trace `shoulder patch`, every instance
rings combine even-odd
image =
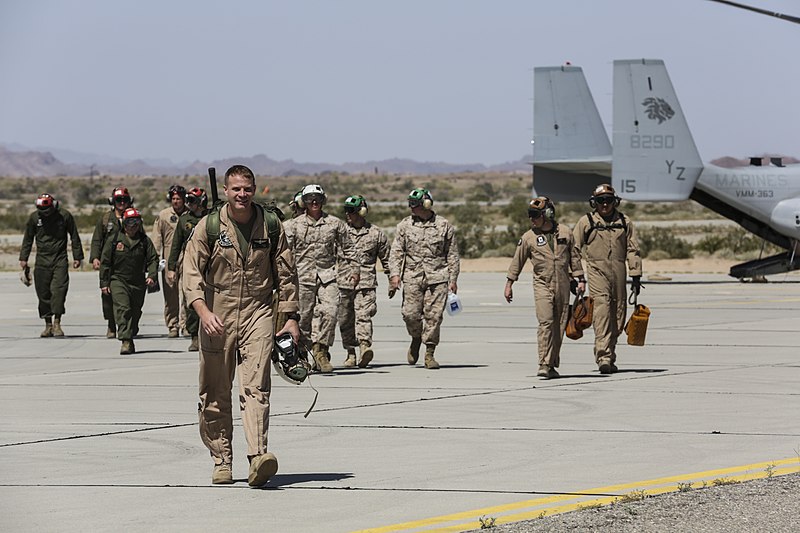
[[[547,244],[547,240],[545,236],[543,235],[537,235],[536,242],[537,246],[543,246]]]

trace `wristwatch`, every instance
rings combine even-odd
[[[288,320],[294,320],[298,322],[299,322],[300,318],[300,317],[299,313],[295,312],[291,312],[286,314],[287,321]]]

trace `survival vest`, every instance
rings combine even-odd
[[[605,231],[617,229],[623,229],[623,231],[627,233],[628,227],[626,217],[623,213],[618,211],[620,218],[620,222],[607,225],[597,225],[592,217],[592,213],[587,213],[587,217],[589,226],[584,235],[584,243],[588,243],[588,239],[593,231]]]

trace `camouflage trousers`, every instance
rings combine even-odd
[[[423,345],[438,345],[440,338],[440,332],[448,290],[448,283],[443,283],[428,285],[424,283],[404,282],[403,287],[402,315],[409,335],[413,338],[421,338]]]
[[[344,349],[359,347],[359,342],[366,342],[372,344],[373,329],[372,318],[377,314],[376,289],[372,288],[354,290],[340,288],[340,300],[338,312],[338,321]]]
[[[319,343],[330,347],[335,339],[335,332],[340,295],[338,287],[334,280],[324,285],[317,279],[316,285],[299,285],[299,303],[301,342],[310,349],[311,343]]]

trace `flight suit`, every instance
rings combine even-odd
[[[91,242],[89,263],[93,263],[95,259],[101,259],[102,252],[106,241],[108,239],[118,232],[122,232],[121,215],[117,216],[116,209],[112,209],[99,218],[95,226]],[[115,322],[112,298],[110,294],[101,293],[101,301],[103,317],[108,323],[110,334],[114,332],[116,327]]]
[[[396,234],[391,247],[389,263],[390,271],[389,277],[400,276],[403,286],[402,315],[408,332],[412,339],[419,339],[427,346],[437,346],[440,339],[440,331],[449,285],[457,281],[460,270],[460,260],[454,227],[444,218],[434,213],[427,221],[413,215],[404,218],[397,226]]]
[[[209,244],[206,227],[207,217],[200,220],[187,244],[184,256],[182,285],[188,304],[202,298],[209,308],[226,325],[223,336],[210,336],[200,327],[199,424],[201,438],[217,465],[232,462],[233,422],[231,396],[233,379],[238,368],[239,400],[249,457],[266,453],[270,403],[270,360],[273,347],[273,289],[278,289],[278,313],[292,313],[298,310],[296,269],[282,229],[277,243],[270,243],[262,211],[256,210],[247,255],[243,254],[226,206],[220,210],[219,239]],[[275,254],[278,282],[273,279],[272,253],[269,247],[277,244]]]
[[[619,211],[614,210],[610,221],[605,221],[601,216],[594,212],[580,218],[573,231],[576,246],[581,249],[586,268],[589,292],[594,299],[593,318],[593,327],[595,335],[594,354],[597,363],[608,362],[612,364],[616,361],[616,343],[625,325],[627,299],[626,278],[626,265],[631,276],[642,276],[642,263],[635,229],[632,222]]]
[[[19,257],[19,261],[28,261],[35,240],[37,249],[36,259],[33,271],[34,283],[38,299],[38,310],[40,318],[48,319],[65,314],[65,302],[69,285],[67,245],[67,238],[71,241],[73,259],[82,261],[84,257],[82,245],[73,217],[67,209],[57,208],[48,216],[42,216],[38,211],[31,214],[27,222]]]
[[[533,229],[526,232],[520,240],[507,272],[507,278],[512,281],[517,281],[526,262],[530,260],[533,267],[533,281],[535,306],[538,323],[537,346],[540,367],[546,365],[552,368],[558,368],[560,360],[560,350],[568,318],[571,278],[583,276],[580,253],[575,246],[573,235],[568,226],[556,224],[552,232],[543,232]]]
[[[156,280],[159,258],[151,239],[142,230],[133,238],[126,235],[124,231],[120,231],[115,237],[106,240],[101,257],[100,278],[100,288],[110,288],[117,331],[117,338],[122,341],[130,341],[138,332],[138,327],[146,292],[145,277]]]
[[[161,276],[164,305],[164,317],[167,328],[173,332],[185,327],[185,314],[181,313],[180,300],[180,274],[176,271],[176,280],[171,284],[166,280],[166,269]],[[168,257],[171,251],[174,234],[180,214],[175,212],[171,206],[159,212],[153,224],[152,240],[156,250],[162,257]]]
[[[176,273],[176,285],[182,293],[182,285],[180,281],[182,274],[182,267],[184,251],[187,242],[193,230],[199,221],[205,214],[199,216],[194,214],[191,210],[187,209],[184,213],[181,214],[176,225],[174,233],[167,263],[167,269]],[[199,318],[195,310],[188,303],[184,294],[185,327],[188,333],[194,337],[198,335],[199,327]]]
[[[377,312],[376,286],[377,288],[376,263],[379,258],[386,274],[388,274],[390,245],[384,231],[366,221],[363,227],[357,228],[348,225],[347,231],[354,246],[354,255],[359,266],[360,278],[358,285],[354,288],[350,276],[351,272],[342,256],[340,259],[341,263],[337,265],[337,283],[340,293],[340,303],[338,311],[338,320],[344,349],[353,349],[363,343],[371,345],[373,333],[372,318]]]
[[[350,276],[357,267],[355,262],[353,245],[350,239],[346,223],[337,217],[324,212],[318,221],[307,215],[302,215],[290,221],[292,249],[298,273],[300,316],[299,326],[302,342],[324,345],[325,349],[331,346],[335,338],[335,330],[340,296],[337,284],[337,255],[342,254],[343,264],[351,265],[343,275]]]

